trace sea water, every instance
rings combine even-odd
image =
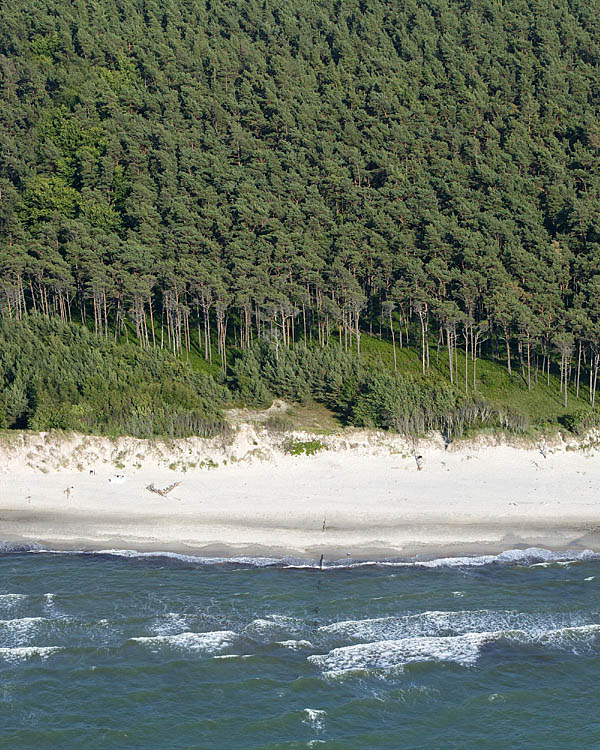
[[[112,551],[92,554],[13,551],[0,555],[0,748],[43,750],[60,748],[221,749],[269,749],[282,748],[452,750],[505,748],[600,749],[600,558],[592,553],[558,554],[542,550],[510,551],[502,555],[429,561],[353,562],[319,565],[266,559],[212,560],[184,556]]]

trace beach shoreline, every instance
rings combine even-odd
[[[439,437],[412,445],[398,436],[359,430],[322,438],[324,449],[315,455],[288,455],[282,447],[282,438],[246,424],[230,443],[192,439],[167,443],[28,433],[2,446],[0,457],[0,540],[16,544],[36,544],[55,550],[131,549],[141,552],[167,552],[217,558],[260,557],[316,560],[414,558],[426,559],[500,553],[508,549],[539,547],[551,550],[600,551],[600,463],[594,438],[576,444],[559,441],[549,446],[490,445],[481,440],[446,446]],[[296,435],[295,439],[317,440],[316,436]]]

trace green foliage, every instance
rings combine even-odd
[[[360,426],[379,427],[405,433],[423,432],[440,426],[440,421],[448,416],[456,409],[461,398],[453,388],[443,381],[436,381],[430,378],[416,378],[392,373],[382,369],[369,368],[361,379],[359,389],[351,415],[351,422]]]
[[[274,396],[301,403],[316,398],[340,413],[347,413],[357,386],[361,365],[352,355],[335,346],[325,349],[300,345],[292,350],[267,341],[262,341],[234,359],[231,369],[231,386],[246,403],[261,405],[271,402]],[[261,394],[257,399],[253,394]]]
[[[291,439],[284,444],[284,451],[291,455],[306,455],[311,456],[327,447],[319,440],[303,441]]]
[[[228,397],[225,388],[216,384],[212,378],[192,371],[183,363],[164,352],[142,350],[133,344],[121,345],[96,337],[80,326],[68,325],[40,316],[30,316],[25,322],[0,321],[0,402],[6,426],[43,430],[56,429],[105,434],[127,434],[141,437],[160,436],[181,437],[191,435],[211,436],[227,430],[219,409]]]
[[[23,195],[23,200],[19,215],[27,226],[36,227],[45,222],[51,222],[59,219],[74,218],[79,212],[81,198],[79,193],[74,188],[70,187],[63,177],[57,175],[48,177],[39,175],[29,180]]]
[[[45,63],[51,62],[55,58],[62,49],[62,45],[60,35],[56,31],[48,35],[37,34],[31,41],[30,48],[33,55],[40,58],[40,62]]]
[[[577,435],[583,435],[590,430],[600,426],[600,414],[596,411],[588,410],[584,410],[566,414],[560,418],[560,422],[571,432]]]
[[[103,0],[90,3],[13,1],[4,10],[0,31],[0,140],[0,316],[14,321],[17,338],[27,339],[19,321],[32,311],[91,327],[103,338],[57,343],[52,327],[32,334],[45,362],[29,372],[14,353],[2,387],[2,425],[62,425],[150,434],[199,431],[223,396],[213,381],[196,382],[188,367],[167,376],[167,360],[148,350],[163,347],[205,372],[222,371],[242,403],[265,405],[276,395],[304,404],[314,397],[350,422],[407,430],[480,420],[550,422],[572,410],[573,390],[594,404],[600,352],[600,235],[597,218],[600,176],[600,0],[573,2],[418,0],[407,4],[384,0],[310,3],[165,0],[161,3]],[[122,343],[134,337],[145,352],[137,362],[133,348],[110,349],[109,338]],[[55,346],[66,356],[64,371],[47,354]],[[109,375],[121,367],[124,386]],[[130,372],[152,373],[145,384]],[[23,363],[34,362],[25,346]]]
[[[495,427],[521,432],[528,428],[529,420],[514,409],[495,404],[479,395],[467,396],[443,379],[413,374],[394,374],[379,361],[361,364],[350,354],[335,346],[325,349],[301,346],[294,350],[283,350],[271,343],[262,342],[236,358],[232,368],[231,389],[238,392],[237,372],[245,378],[251,366],[254,390],[268,393],[268,398],[281,397],[298,401],[313,398],[320,401],[339,414],[345,423],[363,427],[386,429],[406,434],[421,434],[433,429],[441,430],[449,436],[458,436],[471,427]],[[273,430],[278,428],[281,417],[272,417],[268,424]]]

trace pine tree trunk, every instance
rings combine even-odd
[[[419,313],[419,316],[421,328],[421,351],[422,369],[422,373],[425,374],[425,364],[426,360],[425,353],[425,333],[423,313]]]
[[[476,391],[477,389],[476,373],[477,361],[478,331],[474,337],[474,344],[472,352],[473,370],[473,390]]]
[[[104,321],[104,325],[105,335],[107,339],[108,337],[108,325],[107,306],[106,293],[107,292],[103,291],[103,299]]]
[[[579,339],[578,356],[577,368],[576,383],[576,398],[579,399],[580,381],[581,363],[582,347],[582,343]]]
[[[562,393],[563,391],[564,368],[564,357],[565,356],[561,355],[560,374],[560,385],[559,392]]]
[[[450,381],[452,385],[454,381],[453,353],[453,348],[451,340],[450,330],[449,327],[446,327],[446,332],[447,344],[449,359],[449,365]]]
[[[468,327],[465,327],[464,335],[465,337],[465,393],[468,393],[468,373],[469,355],[468,357],[469,351],[469,336],[470,332]]]
[[[389,322],[392,339],[393,347],[394,372],[397,373],[397,362],[396,347],[394,330],[393,323],[393,319],[390,311],[389,318]]]

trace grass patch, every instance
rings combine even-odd
[[[309,456],[314,455],[320,451],[326,449],[326,446],[319,440],[302,441],[291,439],[284,443],[284,451],[290,455],[305,455]]]

